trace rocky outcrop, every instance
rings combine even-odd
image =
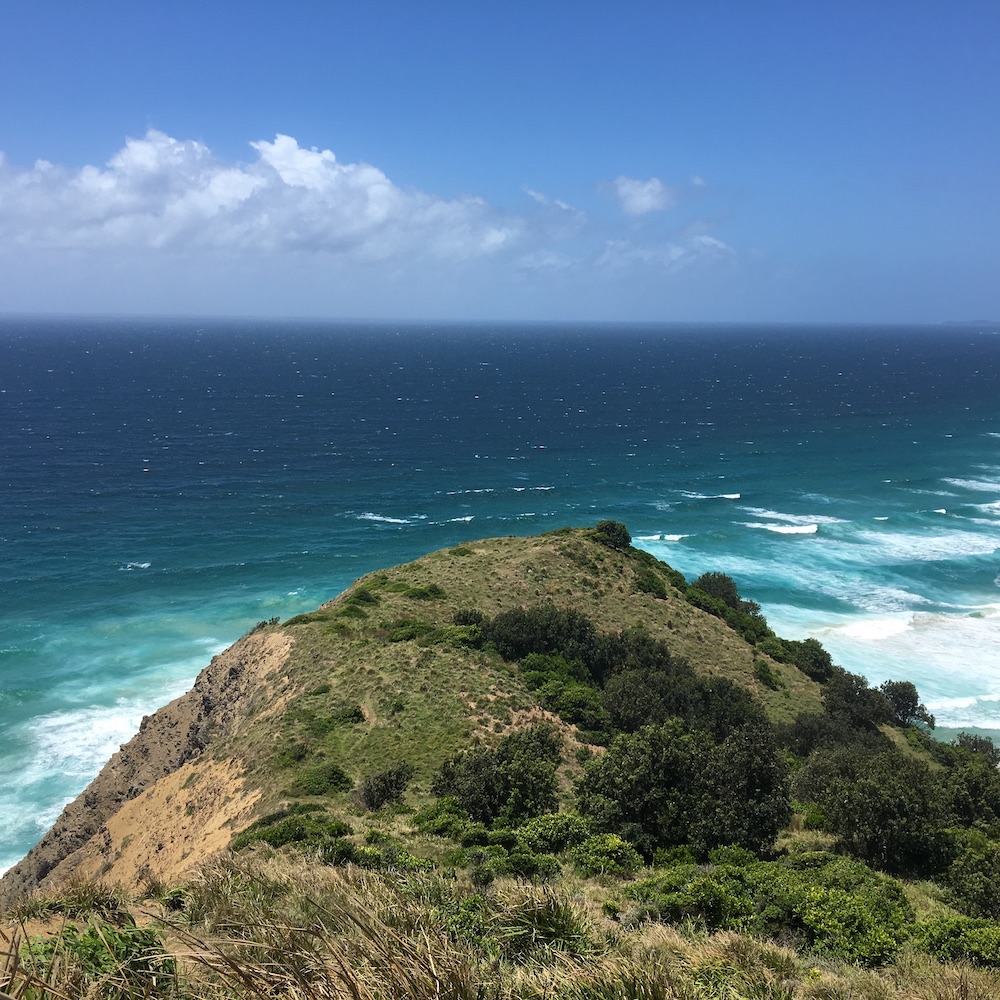
[[[249,634],[218,656],[201,672],[191,690],[143,720],[138,733],[111,758],[94,780],[74,801],[68,804],[52,828],[25,858],[0,878],[0,911],[36,889],[58,885],[73,875],[89,878],[107,874],[122,851],[122,842],[129,838],[131,821],[157,830],[148,859],[132,857],[129,864],[134,872],[145,865],[152,874],[168,874],[154,856],[180,834],[187,853],[183,858],[168,851],[173,865],[189,858],[192,864],[207,852],[194,850],[194,830],[210,827],[217,834],[211,839],[217,850],[226,846],[218,827],[228,819],[235,819],[243,811],[239,803],[254,797],[251,789],[245,789],[239,762],[222,762],[228,792],[221,792],[218,767],[194,768],[211,742],[237,732],[248,717],[248,709],[286,662],[292,643],[286,633],[262,631]],[[218,793],[211,798],[217,807],[225,803],[219,822],[211,818],[211,807],[202,808],[198,823],[184,822],[199,812],[192,802],[186,803],[179,818],[168,811],[153,818],[148,810],[163,796],[146,795],[146,809],[126,808],[187,764],[191,773],[210,772],[215,776],[202,787],[215,787]],[[185,829],[171,833],[170,824],[179,822]]]

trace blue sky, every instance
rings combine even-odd
[[[1000,2],[622,2],[291,2],[33,2],[5,0],[0,37],[0,312],[140,313],[468,319],[882,322],[1000,319]]]

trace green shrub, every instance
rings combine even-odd
[[[768,662],[764,659],[755,657],[754,662],[754,675],[757,680],[766,687],[772,690],[779,690],[782,685],[779,677],[773,670]]]
[[[348,791],[353,788],[353,781],[335,762],[325,762],[304,771],[293,784],[290,790],[295,794],[300,795],[319,796]]]
[[[628,876],[642,868],[643,860],[633,845],[616,834],[605,833],[594,835],[571,850],[570,854],[578,873],[584,876],[601,875]]]
[[[511,733],[502,738],[496,749],[475,748],[446,760],[432,781],[431,790],[438,797],[452,797],[473,820],[488,825],[496,821],[515,822],[546,812],[554,811],[557,801],[556,767],[560,760],[561,738],[552,727],[539,726],[532,729]]]
[[[550,854],[558,854],[587,840],[593,833],[590,823],[583,817],[572,813],[547,813],[530,819],[516,831],[518,843],[525,849],[533,853]]]
[[[630,548],[632,541],[630,533],[623,523],[612,520],[602,520],[596,525],[594,530],[596,539],[611,548],[618,550],[626,550]]]
[[[455,797],[442,797],[417,812],[413,818],[415,826],[422,832],[459,841],[470,825],[469,815],[460,805]]]
[[[304,805],[270,814],[250,825],[233,839],[231,846],[233,850],[240,850],[253,843],[261,842],[277,848],[290,844],[295,844],[305,847],[318,847],[332,839],[341,838],[350,834],[351,830],[347,824],[318,812],[322,808],[316,804],[317,808],[308,808]]]
[[[409,641],[429,635],[435,631],[435,626],[427,622],[411,619],[401,619],[392,626],[387,633],[386,638],[391,643]]]
[[[976,965],[991,967],[1000,967],[1000,924],[993,921],[959,916],[939,916],[918,924],[912,936],[913,945],[919,950],[929,953],[941,961],[964,960]]]
[[[361,803],[368,809],[374,811],[390,803],[400,801],[414,773],[413,766],[406,762],[401,762],[375,774],[363,778],[359,785],[358,794]]]
[[[64,926],[57,933],[29,938],[22,949],[21,958],[30,969],[47,978],[47,971],[57,965],[62,965],[62,986],[66,986],[73,972],[83,978],[77,984],[81,995],[135,998],[165,995],[176,970],[175,961],[165,953],[162,937],[154,929],[131,926],[119,927],[103,922],[95,922],[82,929],[71,923]],[[25,996],[36,996],[32,988]]]
[[[427,586],[410,587],[403,592],[404,596],[411,599],[422,600],[439,600],[446,597],[446,593],[440,585],[436,584],[431,584]]]
[[[643,568],[636,577],[636,587],[638,591],[649,594],[657,598],[665,599],[667,595],[666,586],[662,578],[655,572],[648,568]]]

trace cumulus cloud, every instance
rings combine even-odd
[[[611,183],[611,187],[623,211],[630,216],[640,216],[651,212],[664,210],[672,205],[675,200],[674,192],[657,177],[644,180],[620,176]]]
[[[228,164],[220,161],[203,142],[176,139],[152,129],[141,139],[132,138],[102,167],[63,168],[41,161],[20,170],[0,157],[0,237],[7,243],[30,247],[195,249],[228,248],[256,251],[309,250],[377,261],[415,252],[447,258],[478,258],[519,242],[525,227],[524,220],[498,212],[479,197],[443,199],[428,193],[400,189],[381,171],[368,163],[341,163],[330,150],[305,149],[289,136],[250,143],[258,158],[250,163]]]

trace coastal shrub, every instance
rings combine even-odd
[[[435,631],[435,626],[427,622],[409,618],[398,620],[392,624],[386,634],[387,641],[392,643],[409,641],[430,635]]]
[[[731,606],[721,599],[711,596],[700,589],[696,583],[688,586],[685,596],[688,603],[724,621],[748,642],[754,645],[773,635],[764,618],[759,612],[748,612]]]
[[[780,663],[786,663],[792,661],[792,655],[785,645],[784,641],[776,636],[767,636],[758,642],[756,649],[763,654]]]
[[[813,680],[822,683],[829,679],[834,673],[834,666],[831,656],[816,638],[808,638],[804,640],[782,640],[784,645],[796,667]]]
[[[358,788],[358,797],[364,807],[373,811],[400,800],[405,792],[414,773],[412,765],[407,762],[401,762],[362,779]]]
[[[591,686],[572,681],[564,681],[555,679],[549,681],[538,690],[539,703],[546,709],[556,714],[565,721],[590,732],[603,732],[609,724],[609,716],[602,702],[600,693]]]
[[[477,747],[446,760],[432,781],[431,790],[437,797],[452,797],[474,821],[488,825],[498,820],[516,822],[541,813],[554,811],[557,801],[556,768],[560,759],[562,739],[551,726],[539,726],[532,729],[511,733],[504,737],[495,749]]]
[[[605,754],[589,762],[577,787],[578,808],[602,832],[616,832],[636,845],[647,858],[658,848],[689,844],[702,856],[714,847],[731,844],[759,852],[770,847],[778,831],[790,818],[786,769],[766,728],[746,725],[718,744],[708,732],[689,729],[676,718],[658,726],[646,726],[636,732],[617,737]]]
[[[893,711],[889,701],[881,691],[871,688],[862,676],[837,668],[824,686],[822,697],[825,711],[841,723],[858,728],[871,728],[892,721]]]
[[[952,961],[963,960],[979,966],[1000,967],[1000,924],[990,920],[958,916],[937,916],[918,924],[912,935],[912,944],[919,950],[929,953],[940,961]]]
[[[790,939],[809,951],[867,966],[878,966],[892,960],[907,935],[914,916],[901,886],[893,880],[879,875],[859,863],[827,854],[802,855],[782,862],[760,862],[730,848],[713,853],[716,862],[708,867],[685,863],[657,873],[630,886],[624,895],[642,904],[642,915],[669,923],[695,920],[710,930],[732,930],[766,937]]]
[[[602,875],[626,876],[632,874],[642,867],[643,861],[635,847],[617,834],[603,833],[590,837],[582,843],[571,849],[570,854],[577,872],[583,876]]]
[[[533,653],[558,655],[569,661],[576,660],[588,663],[597,645],[598,635],[596,628],[587,616],[575,610],[558,608],[549,602],[528,608],[518,608],[498,614],[491,620],[484,618],[480,623],[484,641],[492,644],[499,654],[508,661],[519,661]],[[456,624],[472,624],[465,620]]]
[[[754,658],[754,675],[756,679],[766,687],[772,690],[779,690],[781,686],[780,678],[775,673],[768,662],[761,658]]]
[[[984,757],[995,767],[1000,767],[1000,750],[991,738],[973,733],[959,733],[951,745]]]
[[[55,933],[29,937],[19,956],[31,970],[43,977],[54,967],[60,967],[60,989],[51,993],[46,989],[44,996],[66,995],[64,990],[69,989],[79,996],[136,997],[165,996],[173,992],[176,963],[166,952],[161,935],[155,929],[132,926],[119,927],[105,922],[94,922],[82,928],[70,923]],[[30,988],[25,997],[36,996]]]
[[[403,592],[403,596],[411,599],[428,601],[429,600],[438,600],[446,597],[446,592],[441,586],[435,583],[425,586],[411,587]]]
[[[602,520],[596,525],[594,530],[596,539],[611,548],[618,550],[626,550],[631,547],[632,539],[628,530],[623,523],[612,520]]]
[[[955,905],[965,913],[980,918],[1000,919],[1000,843],[990,840],[977,830],[966,835],[963,847],[946,872],[943,880],[948,887]]]
[[[424,833],[445,837],[458,841],[470,825],[470,816],[461,806],[456,798],[448,796],[439,798],[414,814],[413,821],[418,830]]]
[[[353,788],[353,781],[336,763],[327,761],[305,770],[292,785],[290,790],[295,794],[300,795],[319,796],[348,791]]]
[[[341,838],[351,833],[350,827],[342,821],[334,819],[321,812],[317,803],[317,808],[308,808],[304,805],[283,810],[265,816],[250,825],[234,838],[231,845],[233,850],[240,850],[255,842],[263,842],[276,849],[290,843],[302,846],[319,846],[332,839]]]
[[[666,586],[662,578],[650,568],[643,568],[636,577],[636,589],[641,592],[649,594],[657,598],[665,599],[667,595]]]
[[[874,753],[863,748],[847,747],[812,756],[794,775],[792,786],[796,799],[818,803],[827,818],[829,830],[837,835],[846,851],[870,865],[896,874],[923,877],[931,876],[949,862],[950,839],[946,832],[946,795],[940,778],[924,761],[892,749]]]
[[[593,832],[588,820],[579,815],[571,813],[548,813],[531,818],[516,831],[518,843],[525,849],[533,853],[548,854],[558,854],[585,841]]]
[[[902,727],[906,727],[921,723],[933,729],[935,725],[935,719],[919,700],[919,695],[916,687],[912,682],[887,680],[880,685],[879,690],[889,703],[893,724]]]
[[[626,897],[641,903],[641,915],[647,918],[673,924],[694,920],[708,929],[748,930],[755,908],[753,893],[742,871],[720,866],[709,869],[693,864],[680,864],[631,885],[626,891]]]

